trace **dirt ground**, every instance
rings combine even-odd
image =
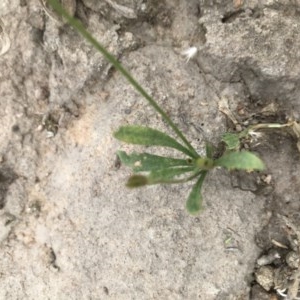
[[[300,277],[299,261],[300,229],[300,174],[297,132],[282,130],[263,131],[258,140],[242,145],[260,155],[267,167],[262,173],[233,172],[217,169],[210,173],[204,185],[204,211],[194,218],[185,211],[185,202],[192,184],[155,186],[129,191],[124,185],[131,171],[117,162],[117,149],[134,149],[113,139],[113,133],[120,125],[143,124],[171,133],[159,116],[111,65],[72,29],[48,9],[43,0],[1,0],[0,7],[0,237],[1,249],[0,272],[0,299],[175,299],[232,300],[297,299]],[[114,54],[155,99],[162,105],[199,153],[203,153],[206,140],[218,145],[224,132],[238,130],[257,123],[283,123],[300,120],[300,0],[252,0],[123,0],[75,0],[62,2],[110,52]],[[181,53],[191,47],[197,47],[197,55],[187,62]],[[155,148],[155,152],[162,155],[174,152]]]

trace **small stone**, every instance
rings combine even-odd
[[[290,268],[295,269],[297,269],[299,266],[299,256],[296,252],[292,251],[291,251],[287,254],[286,258],[286,262]]]
[[[272,267],[268,266],[263,266],[259,268],[255,274],[256,281],[267,291],[271,291],[270,290],[274,285],[274,271]]]
[[[272,176],[269,174],[265,176],[261,179],[267,184],[270,184],[272,180]]]
[[[267,255],[264,255],[260,257],[257,261],[257,263],[259,266],[263,266],[268,265],[272,263],[273,263],[273,261],[280,258],[280,257],[279,253],[275,250],[272,249]]]

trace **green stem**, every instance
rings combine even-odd
[[[169,125],[177,135],[190,150],[194,154],[195,158],[199,156],[195,150],[182,133],[179,129],[167,115],[161,107],[157,103],[140,85],[126,69],[122,66],[120,62],[103,47],[84,27],[81,22],[77,20],[68,14],[63,7],[59,4],[57,0],[48,0],[49,4],[62,16],[68,21],[70,25],[74,28],[102,54],[116,69],[122,73],[122,74],[137,91],[147,100],[150,104],[162,117]]]
[[[209,171],[205,170],[201,172],[201,175],[196,184],[199,184],[200,185],[200,189],[201,189],[204,181],[208,173],[208,172]]]

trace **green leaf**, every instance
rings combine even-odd
[[[206,143],[206,154],[207,158],[212,159],[213,157],[214,147],[211,143],[207,142]]]
[[[239,134],[229,133],[225,133],[222,137],[222,141],[226,144],[226,148],[229,150],[238,150],[240,146],[240,139]]]
[[[192,190],[189,195],[188,199],[186,203],[186,208],[189,213],[193,215],[197,214],[202,208],[202,196],[201,191],[202,185],[206,176],[207,172],[208,171],[203,171],[201,174],[201,175],[195,185],[194,185]]]
[[[126,184],[126,186],[130,188],[134,188],[141,187],[146,185],[163,184],[178,183],[185,182],[189,180],[192,180],[196,175],[197,177],[197,173],[194,173],[192,176],[181,179],[178,179],[177,176],[179,176],[189,172],[195,171],[195,167],[177,167],[179,168],[174,168],[158,170],[154,170],[150,172],[149,176],[139,175],[134,175],[129,178]]]
[[[240,152],[231,152],[224,155],[220,158],[215,161],[214,164],[216,166],[221,166],[226,168],[230,170],[232,169],[249,170],[247,171],[258,170],[262,170],[265,168],[264,164],[261,159],[254,154],[250,152],[246,151],[242,151]]]
[[[148,177],[149,184],[166,183],[171,183],[179,176],[189,172],[195,171],[195,167],[191,166],[193,167],[181,167],[164,169],[151,171]]]
[[[140,154],[136,153],[128,154],[123,151],[118,151],[117,154],[123,164],[129,167],[131,167],[134,172],[145,172],[153,170],[164,169],[170,168],[178,166],[191,166],[193,162],[191,159],[179,159],[154,155],[146,153],[142,153]]]
[[[123,126],[118,129],[114,134],[115,138],[127,143],[143,145],[150,146],[163,146],[173,148],[178,150],[182,152],[191,157],[195,158],[195,154],[176,141],[176,140],[164,133],[152,128],[133,125],[131,126]]]

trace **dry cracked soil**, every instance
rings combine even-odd
[[[262,130],[262,135],[242,145],[258,154],[266,163],[266,170],[260,173],[232,172],[217,168],[210,173],[204,185],[204,211],[195,217],[185,211],[185,202],[192,184],[154,186],[129,191],[124,185],[131,171],[117,162],[116,151],[121,148],[129,151],[134,149],[113,139],[113,133],[120,125],[143,124],[171,133],[168,127],[146,102],[108,62],[42,0],[0,0],[0,160],[0,300],[57,299],[117,299],[177,299],[230,300],[299,299],[300,191],[299,145],[300,95],[300,0],[294,0],[122,0],[86,0],[60,1],[111,53],[117,57],[142,85],[164,108],[199,153],[203,153],[206,140],[218,145],[224,132],[241,130],[252,124],[296,122],[294,129]],[[181,53],[191,47],[197,47],[197,54],[187,62]],[[154,149],[160,155],[172,153],[161,149]]]

